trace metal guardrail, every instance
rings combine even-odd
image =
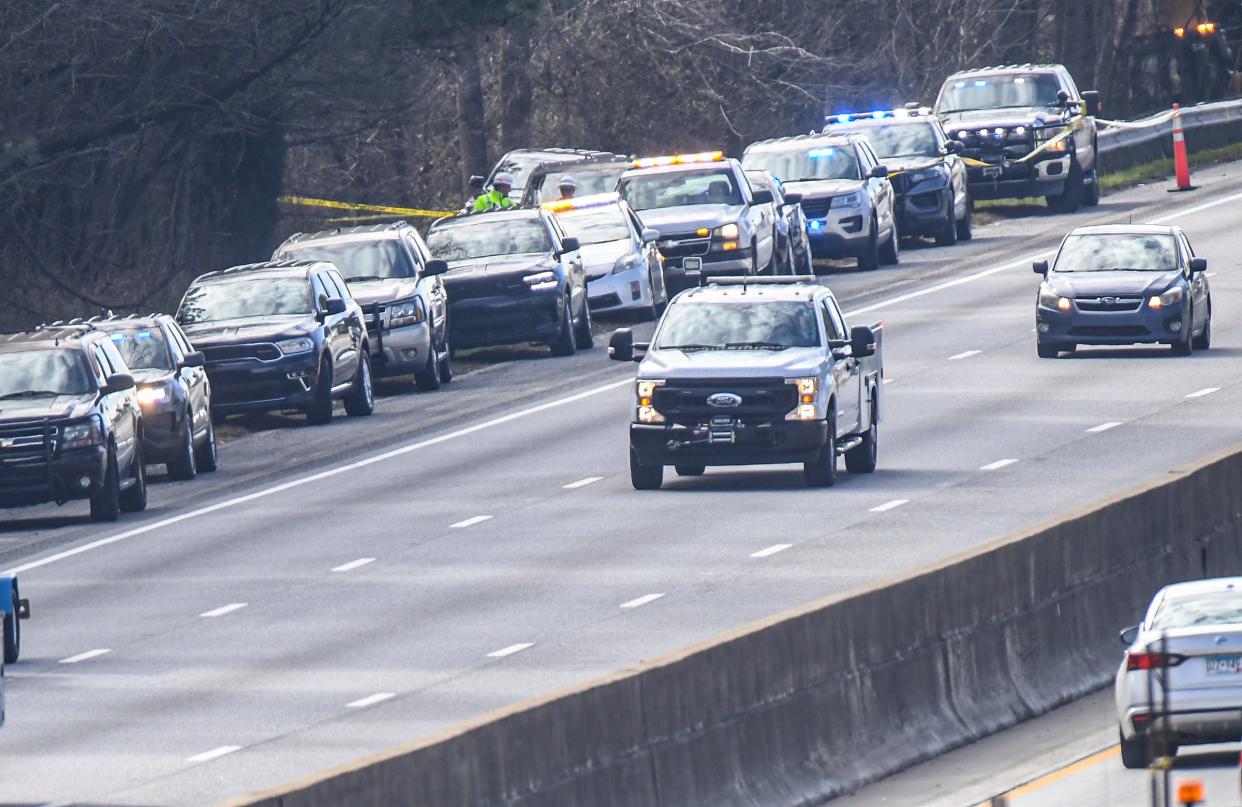
[[[1162,138],[1172,141],[1172,110],[1134,121],[1099,121],[1103,129],[1098,136],[1098,150],[1102,155],[1128,148],[1140,146]],[[1190,131],[1208,127],[1242,122],[1242,99],[1207,103],[1180,109],[1183,130]]]

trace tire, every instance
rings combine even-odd
[[[136,451],[133,462],[134,484],[119,493],[119,506],[120,510],[128,513],[141,512],[146,509],[148,500],[147,489],[147,480],[145,466],[140,444]]]
[[[214,423],[208,422],[207,435],[202,445],[196,449],[196,461],[197,469],[201,472],[215,472],[218,467],[218,448],[214,432]]]
[[[942,247],[955,245],[958,240],[958,223],[955,216],[955,208],[956,202],[953,194],[950,190],[948,209],[948,215],[946,223],[935,235],[935,244]]]
[[[676,465],[675,469],[678,476],[689,477],[693,477],[702,476],[707,468],[703,465]]]
[[[433,339],[429,339],[428,348],[428,356],[424,369],[420,372],[415,373],[415,380],[416,388],[421,391],[434,391],[439,389],[443,382],[440,363]]]
[[[115,450],[110,447],[107,454],[105,475],[101,489],[96,495],[90,498],[90,514],[93,521],[98,522],[115,522],[119,516],[120,510],[119,472],[117,466]]]
[[[371,415],[374,408],[373,385],[369,355],[364,352],[361,357],[353,389],[345,399],[344,403],[346,412],[350,417],[361,417]],[[439,378],[439,363],[433,350],[432,355],[432,362],[437,370],[436,374]]]
[[[1054,359],[1058,357],[1060,351],[1057,345],[1044,343],[1037,341],[1037,354],[1040,359]]]
[[[588,350],[594,348],[595,340],[590,309],[584,291],[583,298],[582,313],[575,326],[574,333],[574,345],[577,350]]]
[[[656,294],[656,287],[649,267],[647,275],[649,295],[651,299],[651,305],[640,312],[640,318],[644,321],[657,321],[661,311],[661,306]]]
[[[1085,185],[1082,200],[1083,206],[1090,207],[1094,207],[1099,205],[1101,194],[1099,183],[1098,165],[1091,170],[1091,182]]]
[[[197,456],[193,442],[193,425],[192,414],[187,412],[185,418],[182,441],[178,456],[174,460],[167,463],[167,469],[169,477],[174,480],[182,481],[194,479],[197,474]]]
[[[306,408],[305,412],[308,423],[312,425],[324,425],[331,421],[333,414],[332,381],[333,372],[331,363],[326,356],[321,359],[319,370],[316,377],[316,383],[314,395],[312,401]]]
[[[1120,755],[1123,766],[1127,769],[1144,769],[1148,767],[1149,761],[1149,750],[1146,736],[1139,736],[1129,741],[1121,733],[1119,728]]]
[[[830,401],[829,408],[834,413],[830,417],[828,423],[828,439],[819,456],[814,462],[804,463],[804,480],[807,485],[813,487],[831,487],[835,485],[837,474],[837,464],[835,410],[835,402]]]
[[[759,266],[757,251],[757,241],[752,240],[751,244],[752,260],[750,272],[750,276],[759,276],[762,271],[762,267]]]
[[[1194,337],[1192,343],[1194,350],[1206,350],[1210,349],[1211,339],[1211,312],[1209,307],[1209,312],[1202,331],[1199,336]]]
[[[1070,169],[1068,173],[1064,190],[1061,194],[1047,196],[1046,201],[1050,209],[1059,213],[1072,213],[1076,211],[1082,206],[1084,193],[1084,184],[1081,170],[1075,158],[1071,157]]]
[[[451,347],[441,345],[441,350],[444,356],[440,363],[440,377],[442,383],[450,383],[454,378],[452,352]]]
[[[857,262],[857,268],[862,271],[870,271],[876,269],[879,265],[880,259],[878,241],[878,225],[873,221],[868,243],[863,254],[858,257]]]
[[[657,465],[653,466],[640,464],[636,453],[632,447],[630,453],[630,474],[633,487],[637,490],[657,490],[662,486],[663,478],[663,465]]]
[[[572,356],[575,351],[575,342],[570,301],[568,297],[564,300],[561,326],[557,339],[549,344],[553,356]]]
[[[1191,356],[1193,349],[1193,342],[1191,337],[1188,333],[1187,336],[1183,341],[1173,343],[1171,346],[1172,355],[1180,357]]]
[[[885,265],[897,265],[900,260],[900,234],[898,230],[898,226],[894,218],[891,234],[889,239],[880,251],[880,261]]]
[[[872,473],[876,470],[878,455],[878,425],[876,419],[876,412],[873,405],[871,413],[871,423],[860,444],[845,453],[845,463],[847,471],[852,474]]]
[[[3,664],[13,664],[17,662],[20,656],[21,634],[20,621],[18,617],[19,597],[15,587],[11,593],[11,618],[4,619],[3,642]]]
[[[973,208],[973,200],[968,199],[965,214],[960,221],[956,222],[957,236],[957,241],[970,241],[973,237],[973,226],[972,222]]]

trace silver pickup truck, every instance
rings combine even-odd
[[[831,291],[808,277],[789,276],[766,278],[713,278],[700,288],[685,291],[673,300],[648,344],[635,344],[631,330],[619,329],[612,336],[608,355],[615,361],[639,361],[631,416],[629,457],[632,485],[639,490],[659,489],[665,466],[673,465],[680,476],[700,476],[708,466],[802,463],[807,485],[827,487],[836,483],[838,457],[843,455],[850,473],[870,473],[876,468],[882,375],[882,324],[849,328]]]

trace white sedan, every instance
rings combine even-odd
[[[1156,594],[1142,623],[1122,631],[1121,638],[1127,649],[1114,683],[1120,730],[1121,757],[1125,768],[1147,768],[1151,758],[1175,754],[1180,745],[1232,742],[1242,739],[1242,576],[1179,583],[1165,587]]]
[[[554,212],[568,235],[579,239],[581,256],[588,287],[588,298],[592,313],[634,312],[653,320],[669,301],[663,270],[663,260],[656,245],[660,235],[658,231],[645,227],[625,201],[615,192],[544,203],[543,207]]]

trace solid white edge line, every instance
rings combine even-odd
[[[749,557],[754,558],[766,558],[791,548],[793,544],[776,544],[750,554]]]
[[[101,649],[95,649],[62,659],[57,663],[64,664],[74,664],[110,653],[112,649],[99,648]]]
[[[330,572],[338,573],[351,571],[374,562],[377,559],[373,557],[363,557],[332,568]]]
[[[1093,427],[1086,429],[1086,433],[1098,433],[1106,431],[1116,427],[1122,425],[1122,422],[1105,422]]]
[[[210,610],[199,615],[200,617],[213,618],[225,615],[242,609],[247,607],[248,603],[240,602],[228,604],[215,609]]]
[[[1186,395],[1186,399],[1194,399],[1204,397],[1219,391],[1222,388],[1214,387],[1208,387]]]
[[[897,508],[909,502],[909,499],[895,499],[870,509],[870,512],[877,513],[886,512]]]
[[[958,354],[948,357],[947,361],[956,361],[971,357],[980,354],[981,350],[969,350]]]
[[[542,404],[374,455],[370,457],[303,477],[135,528],[5,570],[4,575],[14,575],[41,567],[112,544],[206,515],[352,471],[491,428],[632,384],[632,376],[622,380],[593,388],[571,396]]]
[[[387,700],[395,697],[396,693],[388,692],[381,692],[347,703],[346,707],[355,709],[367,707]]]
[[[639,597],[621,604],[619,607],[623,609],[632,609],[637,608],[655,601],[664,597],[665,593],[654,593]]]
[[[487,654],[488,658],[502,658],[525,650],[534,646],[534,643],[516,643]]]
[[[1017,463],[1019,460],[1015,458],[1006,458],[981,466],[979,470],[988,471],[997,470],[1008,466]]]
[[[562,486],[562,489],[569,490],[578,489],[593,484],[604,479],[604,477],[596,476],[581,479],[576,481]]]
[[[241,746],[233,745],[225,745],[186,758],[186,762],[195,763],[205,762],[213,760],[235,752],[241,749]]]
[[[449,525],[449,529],[462,529],[482,523],[492,519],[492,515],[477,515]]]

